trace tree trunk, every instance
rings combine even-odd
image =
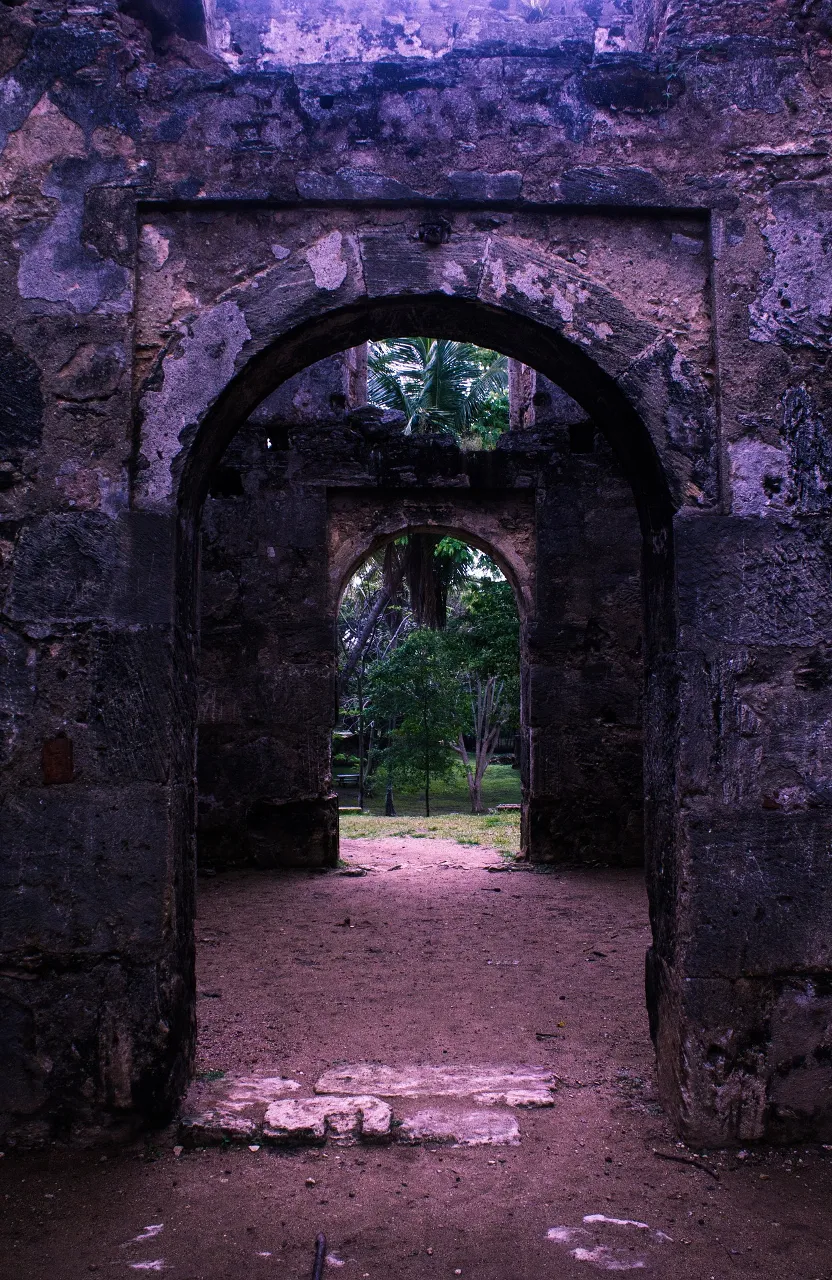
[[[363,685],[364,666],[362,661],[359,671],[358,680],[358,698],[359,720],[358,747],[358,807],[363,810],[364,790],[364,718]]]
[[[408,538],[406,554],[408,585],[412,614],[417,625],[435,630],[444,628],[442,596],[436,576],[434,554],[440,538],[431,534],[411,533]]]
[[[472,814],[477,814],[482,812],[481,788],[476,788],[475,775],[472,769],[463,734],[459,733],[459,745],[455,748],[459,753],[465,770],[469,793]]]
[[[393,797],[393,778],[391,761],[388,753],[387,772],[387,780],[385,798],[385,816],[396,816]],[[390,737],[393,727],[392,720],[388,725],[387,743],[389,753],[390,741]]]
[[[348,656],[340,674],[339,681],[341,689],[345,689],[350,678],[365,649],[375,627],[384,610],[401,585],[404,575],[404,563],[394,569],[389,580],[384,583],[357,638],[355,645]]]
[[[472,814],[481,814],[486,812],[482,797],[482,784],[484,775],[497,744],[500,726],[497,716],[503,683],[493,676],[487,679],[484,686],[478,677],[476,683],[476,695],[473,708],[474,714],[475,745],[473,767],[461,732],[459,738],[459,745],[455,748],[459,753],[465,769],[469,790]]]
[[[423,701],[423,726],[425,738],[425,799],[426,817],[430,818],[430,757],[429,752],[428,729],[427,703]]]

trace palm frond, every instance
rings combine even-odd
[[[507,385],[507,361],[505,357],[472,344],[445,339],[403,338],[371,344],[368,358],[370,401],[405,412],[407,433],[441,432],[461,436],[469,435],[483,416],[488,417],[487,430],[479,434],[490,437],[500,435],[502,418],[507,418],[500,398],[505,396]]]

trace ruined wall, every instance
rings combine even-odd
[[[326,361],[282,387],[240,433],[213,478],[202,529],[200,699],[197,777],[199,794],[198,853],[199,867],[258,866],[332,866],[338,860],[337,798],[333,791],[330,766],[330,740],[336,712],[336,668],[326,574],[328,521],[325,487],[303,483],[300,460],[289,444],[290,432],[317,430],[323,442],[332,440],[332,427],[344,416],[344,373],[339,361]]]
[[[374,60],[231,65],[192,38],[207,26],[186,0],[136,4],[131,18],[107,1],[74,7],[48,1],[2,8],[0,226],[0,468],[3,955],[3,1129],[19,1142],[122,1132],[172,1108],[189,1072],[193,1038],[192,904],[195,710],[194,548],[200,497],[233,432],[282,377],[397,324],[469,336],[535,365],[583,405],[616,452],[643,524],[646,595],[645,819],[654,944],[647,971],[662,1096],[676,1125],[699,1143],[832,1136],[830,1104],[830,683],[829,549],[830,459],[830,28],[828,0],[634,3],[635,43],[615,52],[589,38],[544,37],[548,21],[514,23],[535,38],[413,56],[391,48]]]
[[[374,0],[320,3],[299,0],[286,5],[269,0],[241,4],[237,0],[214,0],[209,10],[208,44],[235,69],[352,61],[371,62],[396,58],[436,59],[452,53],[487,51],[492,54],[547,53],[564,43],[586,41],[602,52],[639,47],[644,27],[634,15],[631,0],[534,0],[500,0],[473,5],[464,0],[407,0],[395,10]]]
[[[333,865],[337,857],[337,809],[330,774],[330,735],[336,719],[335,622],[343,584],[360,561],[387,538],[409,529],[434,528],[468,539],[499,558],[514,585],[523,625],[523,844],[532,860],[550,862],[599,860],[638,865],[643,858],[640,707],[642,682],[640,541],[629,489],[579,406],[541,378],[537,428],[505,436],[494,452],[465,454],[444,439],[403,438],[396,415],[348,411],[343,392],[345,371],[339,359],[329,359],[291,380],[253,415],[214,473],[203,522],[198,855],[201,867]]]

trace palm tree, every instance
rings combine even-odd
[[[494,351],[487,350],[470,343],[428,338],[402,338],[370,344],[368,362],[368,392],[371,403],[402,411],[406,418],[405,434],[424,433],[448,433],[458,438],[477,436],[490,445],[508,424],[507,386],[507,358]]]

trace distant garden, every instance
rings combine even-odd
[[[480,815],[500,804],[519,804],[518,742],[520,709],[519,620],[512,589],[491,557],[454,538],[420,532],[393,541],[366,561],[346,587],[339,617],[339,675],[340,719],[333,746],[333,766],[342,806],[394,817],[419,809],[427,816],[464,810]],[[372,345],[370,356],[370,399],[405,412],[408,432],[450,433],[462,441],[474,437],[490,445],[507,426],[508,408],[505,357],[467,344],[428,339],[406,339]]]

